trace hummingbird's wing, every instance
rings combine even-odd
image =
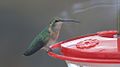
[[[45,29],[36,36],[33,40],[28,48],[25,52],[24,54],[25,56],[29,56],[33,54],[43,47],[47,44],[50,38],[50,34],[49,33],[48,28]]]

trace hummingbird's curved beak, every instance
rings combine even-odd
[[[68,22],[80,23],[80,21],[69,19],[65,19],[67,20],[56,20],[59,22],[67,22],[70,23]]]

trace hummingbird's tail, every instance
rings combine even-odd
[[[33,45],[32,43],[30,46],[24,53],[25,56],[29,56],[33,54],[43,47],[44,47],[44,44],[46,44],[42,41],[40,41],[35,44]]]

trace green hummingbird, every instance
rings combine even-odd
[[[30,45],[27,49],[24,54],[25,56],[29,56],[33,54],[42,48],[43,49],[46,51],[49,51],[50,50],[49,46],[53,44],[57,41],[60,31],[62,27],[62,24],[65,22],[74,22],[79,23],[79,21],[74,20],[70,19],[66,19],[66,21],[64,18],[64,20],[60,18],[56,17],[54,18],[53,19],[48,26],[37,35],[30,44]]]

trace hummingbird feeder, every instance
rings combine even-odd
[[[120,31],[120,22],[118,21],[114,22],[114,23],[118,22],[117,26],[116,27],[118,26],[118,30],[111,30],[99,31],[93,34],[83,35],[85,36],[80,36],[63,41],[62,41],[51,46],[50,47],[52,50],[48,52],[49,55],[55,58],[63,60],[66,62],[68,67],[120,67],[120,39],[119,35]],[[114,6],[117,6],[120,2],[114,2],[116,1],[120,1],[120,0],[92,0],[97,2],[91,3],[93,4],[94,8],[96,8],[95,10],[93,9],[94,12],[99,6],[100,10],[102,7],[103,9],[108,8],[114,8]],[[55,53],[54,51],[55,49],[59,49],[60,54]],[[94,6],[95,5],[98,4],[97,6]],[[116,17],[116,18],[120,19],[120,18]],[[101,3],[103,6],[100,5]],[[111,3],[113,6],[110,5]],[[92,10],[93,7],[91,7]],[[118,12],[117,8],[115,11],[117,10]],[[117,3],[117,5],[115,4]],[[107,3],[108,5],[106,5]]]

